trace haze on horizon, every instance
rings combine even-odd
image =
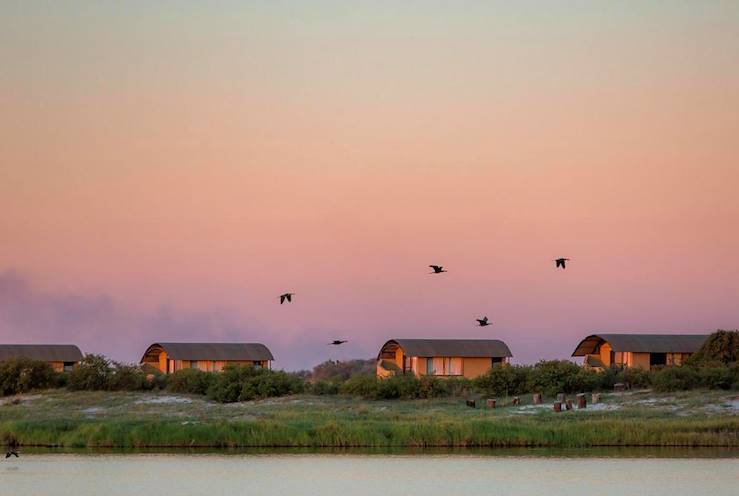
[[[705,332],[739,326],[739,3],[733,2],[463,2],[456,6],[425,2],[186,2],[151,5],[147,2],[7,2],[0,10],[0,342],[71,342],[119,360],[137,361],[148,344],[157,341],[263,341],[275,352],[278,368],[305,369],[324,360],[371,357],[391,337],[490,337],[506,340],[519,362],[568,357],[580,337],[593,331]],[[297,293],[293,304],[280,306],[276,297],[287,290]],[[566,271],[554,270],[552,258],[572,257]],[[428,263],[448,267],[443,277],[428,276]],[[487,314],[495,325],[479,329],[474,319]],[[325,345],[336,337],[350,340],[338,351]]]

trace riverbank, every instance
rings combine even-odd
[[[661,395],[643,391],[602,395],[602,402],[584,409],[554,413],[550,401],[542,405],[531,405],[525,400],[521,406],[491,409],[469,408],[459,399],[400,401],[367,401],[344,397],[302,395],[275,399],[228,404],[215,403],[198,396],[174,395],[168,393],[76,392],[55,390],[0,400],[0,437],[16,439],[23,446],[95,447],[428,447],[511,447],[684,446],[739,447],[739,397],[736,392],[694,391]]]

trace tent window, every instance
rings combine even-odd
[[[447,361],[446,374],[447,375],[457,376],[462,375],[462,358],[449,358],[445,360]]]
[[[444,359],[441,357],[435,357],[432,359],[433,365],[433,375],[444,375]]]

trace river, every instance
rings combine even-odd
[[[319,495],[323,496],[382,495],[513,495],[578,496],[637,494],[641,496],[709,494],[715,496],[739,494],[739,452],[687,450],[628,452],[621,451],[561,452],[516,450],[437,453],[433,452],[310,453],[288,452],[225,453],[68,453],[32,452],[0,462],[0,484],[2,494],[32,496],[140,495],[149,494],[185,496],[194,495]]]

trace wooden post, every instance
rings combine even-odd
[[[512,406],[519,406],[520,404],[520,397],[516,396],[514,396],[512,400]]]
[[[566,395],[563,393],[558,393],[557,396],[557,401],[563,403],[566,401]]]
[[[578,409],[585,409],[586,407],[586,398],[584,393],[579,393],[581,394],[577,394],[576,399],[577,397],[577,405]]]
[[[600,393],[592,393],[592,403],[595,404],[600,403]]]
[[[542,402],[542,398],[541,393],[534,393],[532,396],[532,403],[536,405],[541,404]]]
[[[486,402],[486,408],[491,409],[497,408],[496,407],[496,399],[487,399]]]
[[[553,408],[555,412],[561,412],[562,410],[562,403],[558,401],[553,403]]]
[[[566,409],[568,410],[572,410],[573,408],[573,404],[571,399],[567,399],[566,402]]]

